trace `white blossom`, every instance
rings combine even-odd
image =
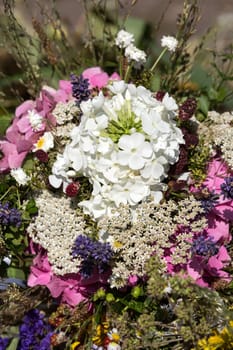
[[[161,40],[161,45],[162,47],[166,47],[169,51],[174,52],[175,52],[176,48],[177,48],[178,42],[176,38],[172,36],[163,36]]]
[[[166,186],[161,182],[166,178],[169,166],[177,161],[179,156],[179,145],[184,142],[181,130],[176,126],[174,117],[177,103],[167,95],[165,103],[155,100],[152,92],[141,86],[137,87],[132,84],[127,84],[123,81],[112,82],[109,87],[110,93],[105,96],[100,95],[81,104],[82,116],[80,124],[71,131],[70,135],[71,141],[66,146],[62,155],[58,155],[57,159],[52,168],[52,173],[49,177],[50,184],[57,188],[63,184],[64,191],[70,180],[69,174],[72,170],[72,177],[79,176],[87,177],[93,188],[90,198],[78,204],[83,208],[84,213],[92,216],[95,220],[99,220],[105,215],[113,215],[113,210],[117,208],[122,204],[128,204],[133,208],[150,197],[157,203],[161,200]]]
[[[29,122],[34,132],[35,131],[40,131],[42,129],[43,123],[43,117],[40,115],[34,110],[29,110],[27,116],[29,120]]]
[[[54,147],[54,138],[51,132],[45,132],[34,145],[34,149],[33,150],[34,152],[38,150],[44,150],[42,151],[47,152]]]
[[[125,48],[127,47],[134,42],[134,38],[133,34],[130,33],[124,30],[120,30],[117,35],[116,39],[115,40],[115,44],[120,48]]]
[[[140,133],[134,133],[131,135],[122,135],[118,143],[118,145],[120,150],[118,154],[118,160],[120,165],[129,165],[130,169],[137,170],[142,169],[147,161],[152,157],[153,152],[152,147],[150,143],[145,141],[145,136]]]
[[[19,185],[26,185],[30,180],[30,178],[25,172],[22,168],[14,168],[16,169],[11,169],[11,173],[10,171],[12,178],[13,176],[15,180],[16,180]]]
[[[145,63],[146,59],[146,53],[142,50],[138,49],[137,47],[132,44],[128,45],[125,50],[125,55],[129,61],[134,61],[139,65]]]

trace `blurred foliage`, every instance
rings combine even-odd
[[[70,73],[79,73],[86,67],[100,65],[103,69],[110,73],[118,70],[118,59],[114,42],[114,36],[120,28],[124,28],[135,35],[135,44],[149,54],[146,70],[143,72],[144,76],[161,51],[160,43],[155,40],[161,22],[166,15],[166,11],[171,1],[167,1],[167,7],[155,27],[139,18],[134,18],[129,15],[136,1],[119,1],[95,0],[81,1],[84,17],[81,33],[70,32],[62,19],[61,14],[57,11],[56,0],[43,4],[38,0],[34,1],[35,12],[38,16],[31,18],[31,23],[22,23],[16,14],[17,2],[13,0],[3,0],[0,25],[1,35],[0,44],[2,48],[0,52],[0,68],[1,72],[0,89],[0,115],[1,119],[0,136],[3,135],[11,119],[7,111],[12,113],[20,101],[36,96],[44,83],[56,87],[59,79],[69,79]],[[213,38],[210,30],[194,45],[192,39],[201,16],[198,0],[184,0],[183,8],[177,19],[177,30],[175,35],[179,42],[177,50],[171,55],[166,54],[161,61],[157,70],[151,81],[150,86],[152,90],[162,90],[167,91],[181,101],[186,97],[192,96],[198,99],[197,119],[204,120],[208,111],[213,109],[223,111],[233,107],[233,102],[231,84],[233,77],[233,48],[232,44],[219,52],[215,49],[207,50],[206,47]],[[26,7],[29,0],[24,0]],[[140,83],[144,78],[138,77]]]

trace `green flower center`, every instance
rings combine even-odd
[[[127,99],[124,104],[120,110],[116,111],[117,115],[117,120],[113,120],[113,119],[108,122],[108,126],[103,132],[102,130],[101,136],[111,138],[114,143],[117,143],[122,135],[129,135],[133,133],[134,132],[142,132],[142,123],[141,121],[135,114],[131,109],[131,102]]]

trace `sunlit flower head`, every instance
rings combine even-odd
[[[35,110],[29,110],[28,112],[28,116],[29,122],[34,132],[35,131],[39,131],[42,129],[43,123],[42,125],[43,118],[42,116],[38,114]]]
[[[22,168],[18,168],[16,169],[12,169],[10,173],[11,173],[11,176],[15,178],[15,179],[19,185],[25,185],[29,182],[30,178],[25,172]]]
[[[137,47],[132,44],[130,44],[130,45],[126,47],[125,54],[125,55],[129,61],[133,61],[141,65],[141,64],[145,63],[146,59],[146,53],[142,50],[138,49]]]
[[[178,42],[176,38],[172,36],[163,36],[161,40],[161,46],[163,47],[165,47],[169,50],[167,51],[175,52],[176,49],[178,45]]]
[[[127,47],[134,42],[134,38],[133,34],[130,33],[124,30],[120,30],[117,35],[116,39],[115,40],[115,44],[120,48],[125,48]]]
[[[45,152],[49,151],[50,149],[54,147],[54,138],[51,132],[45,132],[43,136],[39,138],[39,139],[35,145],[34,143],[34,152],[39,150],[43,150]]]

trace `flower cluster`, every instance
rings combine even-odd
[[[86,236],[81,235],[76,238],[72,252],[74,257],[78,256],[82,258],[82,261],[80,270],[80,274],[85,277],[89,277],[92,275],[94,267],[97,266],[100,273],[103,273],[107,269],[110,262],[113,256],[113,252],[111,250],[110,244],[92,240]]]
[[[162,38],[161,45],[164,49],[150,69],[143,68],[147,54],[135,47],[133,35],[121,29],[115,39],[119,57],[119,72],[105,72],[99,67],[91,67],[82,71],[77,67],[78,74],[70,72],[70,81],[61,80],[57,90],[44,85],[38,98],[23,102],[17,109],[11,124],[0,142],[0,175],[4,182],[0,187],[0,254],[4,257],[0,262],[3,272],[0,302],[6,300],[12,316],[16,309],[21,307],[22,322],[18,329],[18,349],[87,348],[95,350],[145,349],[153,343],[159,349],[157,339],[162,339],[161,348],[168,348],[174,342],[176,349],[209,346],[211,329],[203,341],[202,321],[212,319],[197,303],[208,308],[208,300],[216,300],[216,313],[220,317],[213,323],[219,327],[218,337],[229,330],[224,327],[222,306],[224,302],[215,289],[227,288],[226,295],[232,288],[232,262],[233,187],[232,154],[232,113],[210,114],[205,123],[195,119],[197,101],[191,97],[176,100],[165,91],[153,91],[151,80],[154,70],[165,51],[174,52],[178,46],[177,40],[170,36]],[[3,307],[0,311],[0,327],[7,317]],[[15,294],[21,295],[22,305],[15,305]],[[0,339],[3,347],[7,347],[8,337]],[[191,336],[194,325],[198,333],[196,337]],[[194,176],[201,169],[201,177]],[[195,321],[190,324],[190,313]],[[184,312],[188,308],[189,316]]]
[[[143,51],[137,48],[134,44],[134,39],[133,35],[124,30],[120,30],[117,35],[116,39],[115,40],[115,44],[121,49],[125,49],[125,56],[128,60],[129,62],[133,61],[136,67],[141,66],[141,64],[145,63],[146,59],[146,53]]]
[[[51,112],[55,106],[57,102],[65,102],[71,97],[71,86],[70,82],[64,81],[60,81],[60,86],[58,90],[45,86],[42,90],[39,98],[35,101],[30,100],[25,102],[16,109],[15,117],[14,117],[12,125],[6,131],[5,139],[0,141],[0,150],[3,154],[3,156],[0,160],[0,171],[6,171],[10,169],[15,169],[20,168],[27,154],[33,150],[43,149],[46,140],[40,138],[47,132],[49,132],[49,144],[49,149],[52,145],[50,130],[56,125],[56,121]]]
[[[33,309],[26,314],[23,319],[23,323],[20,326],[20,331],[19,335],[20,337],[20,341],[19,346],[21,350],[26,350],[32,348],[36,350],[50,350],[50,339],[53,333],[52,328],[44,320],[45,315],[37,309]]]
[[[111,209],[127,203],[133,206],[152,195],[157,204],[161,199],[164,187],[162,180],[166,177],[169,166],[177,161],[179,156],[179,145],[184,142],[181,130],[176,125],[174,119],[177,106],[174,100],[166,94],[161,102],[156,100],[151,92],[145,88],[119,81],[109,86],[109,96],[105,97],[101,92],[91,100],[81,103],[82,118],[80,124],[71,131],[71,142],[67,144],[62,155],[58,155],[52,170],[52,174],[49,178],[51,185],[56,188],[63,182],[66,188],[69,182],[69,175],[72,168],[77,176],[83,175],[87,177],[93,186],[92,197],[88,200],[80,203],[86,213],[90,214],[96,219],[111,212]]]
[[[2,226],[9,225],[13,225],[17,227],[19,227],[21,224],[21,214],[18,209],[14,208],[10,208],[10,204],[8,202],[4,203],[1,203],[0,201],[0,223]]]

